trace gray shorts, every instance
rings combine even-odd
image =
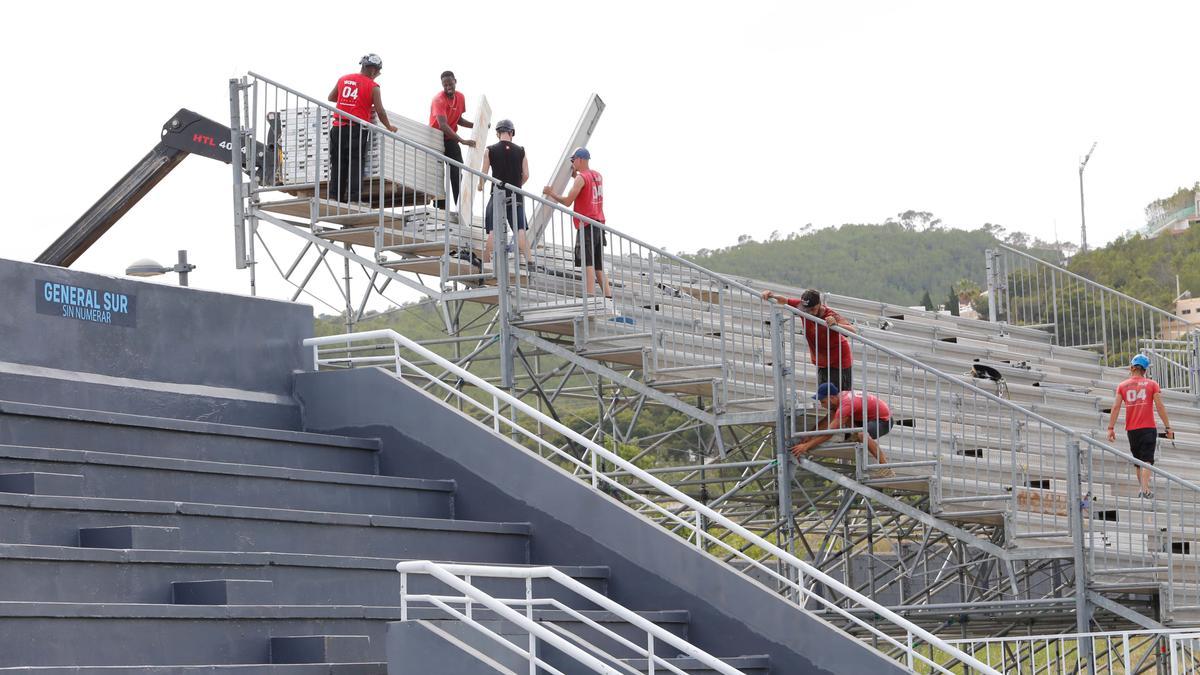
[[[893,422],[890,419],[886,420],[868,420],[865,426],[866,432],[869,437],[873,439],[877,439],[888,434],[893,426]],[[852,428],[848,429],[846,435],[847,439],[853,433],[857,432],[863,427],[860,425],[856,425]]]

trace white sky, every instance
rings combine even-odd
[[[597,91],[609,105],[592,140],[593,166],[605,175],[608,224],[675,252],[730,245],[743,233],[762,239],[774,230],[881,220],[907,208],[932,211],[951,225],[971,228],[989,221],[1043,237],[1079,240],[1078,161],[1094,139],[1100,143],[1086,172],[1090,244],[1100,244],[1141,223],[1144,204],[1200,179],[1200,2],[961,2],[765,2],[478,2],[449,3],[229,2],[177,3],[19,3],[6,9],[7,34],[0,47],[6,90],[16,93],[2,112],[7,141],[1,184],[7,197],[0,256],[31,260],[155,144],[161,125],[181,106],[228,124],[228,78],[252,69],[319,98],[369,50],[384,56],[383,95],[387,108],[423,120],[443,69],[454,69],[469,103],[486,93],[497,117],[511,117],[530,155],[533,190],[545,182],[590,92]],[[171,262],[178,247],[191,251],[194,286],[245,293],[248,276],[233,269],[230,169],[221,163],[190,157],[74,266],[117,275],[136,257]],[[263,268],[261,294],[279,297],[284,291]]]

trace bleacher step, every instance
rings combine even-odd
[[[81,528],[78,535],[80,547],[102,549],[139,549],[174,550],[179,548],[180,528],[176,527],[147,526],[142,525],[104,527]]]
[[[441,518],[452,517],[454,481],[407,478],[224,462],[218,462],[79,450],[0,445],[0,471],[15,470],[78,474],[84,477],[82,490],[34,493],[129,499],[176,500],[251,506]]]
[[[364,557],[266,552],[84,549],[73,547],[0,544],[0,557],[5,560],[5,574],[0,576],[0,598],[17,601],[105,603],[109,602],[171,604],[171,583],[223,579],[267,580],[272,582],[272,604],[389,605],[398,602],[398,582],[395,557]],[[554,566],[562,572],[602,595],[607,592],[608,568],[592,566]],[[496,597],[522,597],[525,591],[523,579],[477,579],[474,584]],[[534,580],[534,597],[554,597],[575,608],[591,608],[588,604],[556,584],[543,580]],[[409,579],[409,589],[416,593],[439,592],[444,589],[429,577],[415,576]]]
[[[83,492],[84,476],[77,474],[34,472],[0,473],[0,492],[33,495],[81,496]]]
[[[306,635],[304,636],[292,636],[272,637],[270,643],[271,662],[277,664],[330,663],[349,663],[367,661],[366,655],[370,649],[370,637],[365,635]]]
[[[273,598],[273,583],[268,580],[219,579],[194,581],[176,582],[171,583],[173,604],[181,605],[256,605],[269,604]]]
[[[408,557],[414,552],[436,559],[452,559],[504,563],[527,563],[530,531],[528,524],[407,517],[236,506],[183,502],[18,495],[0,493],[0,542],[65,546],[79,543],[79,529],[139,525],[179,528],[180,547],[192,550],[253,551],[275,551],[337,555],[352,552],[358,555]]]

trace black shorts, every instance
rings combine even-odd
[[[1128,430],[1127,435],[1130,448],[1132,455],[1137,459],[1148,464],[1154,464],[1154,458],[1158,437],[1156,428],[1141,428],[1143,429]]]
[[[821,384],[831,382],[837,386],[840,391],[848,391],[852,389],[852,368],[818,367],[818,383]]]
[[[584,223],[577,232],[574,253],[574,262],[576,266],[593,267],[597,270],[603,270],[603,249],[606,243],[606,238],[603,230]]]
[[[498,193],[502,196],[504,207],[504,214],[503,219],[508,225],[510,229],[521,230],[527,230],[528,226],[524,206],[524,199],[518,195],[504,191],[495,191],[488,200],[485,212],[485,233],[492,233],[494,226],[494,202]],[[514,216],[516,223],[513,222]]]
[[[889,419],[887,420],[868,420],[865,426],[867,435],[873,439],[877,439],[888,434],[893,426],[893,422]],[[862,423],[856,423],[853,428],[848,430],[844,436],[844,440],[848,440],[852,434],[862,429]]]

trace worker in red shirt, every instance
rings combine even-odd
[[[475,141],[463,139],[458,133],[458,127],[473,128],[474,124],[462,116],[466,108],[464,95],[456,90],[456,78],[452,71],[446,70],[441,75],[442,91],[435,95],[431,103],[429,122],[430,126],[441,131],[443,135],[445,156],[460,163],[464,160],[459,144],[475,148]],[[459,168],[447,165],[446,170],[450,180],[451,189],[456,205],[459,200],[461,173]],[[445,209],[448,201],[444,199],[436,201],[437,208]]]
[[[575,148],[570,158],[572,170],[573,184],[566,195],[558,195],[552,186],[544,186],[543,195],[565,206],[571,207],[576,213],[601,223],[605,223],[604,208],[603,176],[598,172],[590,169],[590,151],[583,147]],[[574,257],[576,266],[584,266],[584,286],[588,295],[594,294],[597,280],[606,298],[612,298],[611,288],[603,267],[603,249],[607,239],[603,230],[573,216],[573,226],[577,230]]]
[[[829,382],[836,384],[841,391],[852,390],[852,370],[853,356],[849,339],[844,335],[831,330],[829,326],[835,325],[851,333],[857,332],[851,323],[823,302],[822,294],[818,290],[808,289],[798,298],[789,298],[765,289],[761,295],[764,300],[776,299],[802,311],[803,329],[809,349],[810,360],[818,368],[818,384]],[[816,317],[826,322],[828,327],[806,317]]]
[[[1126,409],[1125,427],[1131,452],[1135,458],[1147,464],[1154,465],[1157,440],[1157,429],[1154,418],[1155,409],[1164,424],[1167,439],[1173,439],[1174,435],[1162,400],[1159,384],[1145,376],[1150,364],[1149,358],[1139,353],[1131,361],[1129,378],[1120,383],[1116,389],[1116,396],[1111,409],[1107,435],[1109,441],[1116,440],[1115,425],[1123,405]],[[1136,472],[1142,497],[1148,499],[1154,496],[1150,484],[1152,473],[1149,469],[1138,466]]]
[[[370,129],[354,120],[372,121],[372,114],[377,115],[380,124],[392,132],[398,131],[390,122],[382,102],[379,85],[375,81],[382,71],[382,59],[376,54],[365,55],[360,61],[360,72],[348,74],[340,78],[328,97],[329,101],[336,104],[337,109],[349,115],[334,114],[329,137],[330,157],[330,175],[329,188],[330,196],[337,201],[350,202],[360,201],[364,155],[370,151]]]
[[[878,464],[886,464],[887,460],[876,440],[889,433],[892,426],[891,413],[887,404],[874,395],[858,391],[842,391],[832,382],[820,384],[814,397],[826,411],[826,417],[818,424],[817,429],[865,429],[867,434],[867,450]],[[831,439],[832,435],[809,437],[791,448],[792,454],[798,458]],[[875,478],[893,477],[895,473],[892,469],[885,467],[872,470],[871,476]],[[855,431],[847,435],[847,440],[862,442],[862,431]]]

